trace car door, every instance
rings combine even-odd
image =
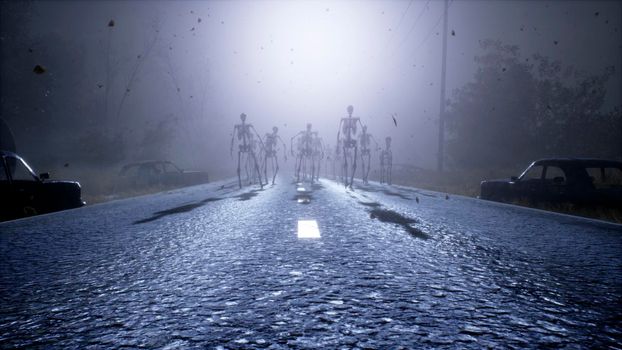
[[[551,202],[562,202],[567,200],[568,188],[568,177],[564,170],[561,167],[552,165],[547,165],[544,170],[543,188],[543,200]]]
[[[536,202],[542,200],[543,187],[544,165],[532,165],[526,170],[514,184],[514,194],[517,200],[526,200],[530,202]]]
[[[5,204],[13,211],[17,212],[19,216],[36,215],[39,211],[37,204],[41,183],[32,171],[19,157],[9,156],[4,156],[4,164],[8,178],[7,185],[5,189],[7,193],[10,202]]]

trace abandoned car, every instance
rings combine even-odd
[[[116,191],[123,190],[139,190],[152,187],[162,187],[166,188],[190,186],[209,182],[208,172],[202,171],[198,171],[182,170],[170,161],[153,160],[149,161],[136,162],[127,164],[121,168],[116,186]]]
[[[57,181],[49,180],[49,173],[43,173],[37,176],[28,164],[17,154],[7,151],[0,151],[0,221],[9,220],[34,215],[80,207],[86,204],[81,198],[81,187],[78,182],[70,181]]]
[[[542,159],[534,162],[518,177],[512,177],[508,180],[486,180],[481,182],[481,191],[480,198],[490,200],[505,202],[525,201],[531,204],[544,203],[571,203],[581,205],[598,205],[614,207],[622,207],[622,162],[618,161],[595,159]]]

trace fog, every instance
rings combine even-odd
[[[41,171],[48,170],[89,183],[88,175],[72,170],[84,167],[117,170],[124,163],[145,159],[170,159],[182,167],[208,170],[213,178],[235,176],[235,159],[228,154],[233,127],[243,112],[262,136],[277,125],[285,142],[311,122],[326,144],[335,145],[339,119],[347,116],[346,107],[353,104],[355,113],[379,142],[389,135],[393,137],[393,162],[431,169],[436,168],[441,80],[443,1],[297,1],[173,2],[121,1],[83,2],[37,1],[25,3],[2,2],[2,116],[15,136],[17,151]],[[474,80],[481,67],[475,57],[484,55],[481,43],[489,39],[517,47],[521,60],[538,54],[581,73],[564,77],[563,83],[571,86],[583,76],[597,76],[610,69],[597,112],[620,121],[622,56],[621,2],[605,1],[453,1],[449,4],[446,93],[448,110],[457,99],[456,92]],[[611,143],[604,151],[593,151],[585,155],[608,157],[621,155],[620,145]],[[38,75],[32,70],[38,64],[46,70]],[[448,166],[459,167],[447,154]],[[603,142],[597,135],[589,142]]]

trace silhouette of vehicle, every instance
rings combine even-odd
[[[130,163],[123,166],[120,170],[116,190],[139,190],[152,187],[180,187],[196,185],[209,182],[208,172],[202,171],[198,171],[182,170],[170,161],[153,160]]]
[[[573,159],[560,158],[556,159],[543,159],[535,161],[518,177],[512,177],[508,180],[486,180],[481,182],[480,192],[480,198],[484,199],[504,202],[525,201],[532,204],[543,203],[572,203],[582,205],[600,205],[618,207],[622,206],[622,162],[618,161],[595,159]]]
[[[81,187],[79,183],[74,181],[57,181],[49,180],[49,173],[35,174],[31,167],[17,154],[7,151],[0,151],[0,221],[10,220],[23,217],[80,207],[86,204],[81,198]]]

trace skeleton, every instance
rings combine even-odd
[[[241,167],[241,161],[243,154],[246,161],[250,161],[249,156],[250,156],[253,162],[250,166],[254,167],[254,172],[258,178],[260,186],[263,190],[263,185],[256,156],[252,146],[252,142],[253,135],[250,130],[252,130],[258,138],[262,148],[264,148],[260,138],[252,124],[246,124],[246,116],[243,112],[240,116],[241,124],[236,124],[234,127],[231,142],[230,152],[233,157],[233,147],[236,135],[239,143],[237,168],[237,172],[240,188],[242,187],[241,174],[240,175]]]
[[[312,183],[315,180],[319,181],[320,170],[321,168],[321,163],[324,157],[324,147],[322,142],[322,138],[319,135],[317,131],[312,132],[312,175],[311,179]]]
[[[264,176],[266,184],[268,183],[267,172],[267,168],[268,160],[270,160],[273,175],[272,180],[272,185],[276,184],[275,183],[275,179],[279,169],[278,159],[277,155],[277,151],[278,141],[280,140],[283,146],[284,158],[285,162],[287,159],[286,146],[284,142],[278,134],[278,127],[272,127],[272,133],[267,133],[265,137],[264,146],[263,168]]]
[[[385,142],[387,147],[381,151],[380,155],[381,177],[381,183],[385,183],[391,185],[391,176],[392,160],[391,141],[391,137],[386,137]]]
[[[339,129],[337,136],[337,140],[339,143],[341,131],[344,135],[342,142],[343,142],[343,168],[345,180],[345,187],[352,188],[354,175],[356,170],[356,161],[358,154],[358,148],[356,136],[357,130],[357,125],[362,125],[359,118],[352,118],[353,109],[352,105],[347,107],[348,117],[346,118],[342,118],[340,122]],[[348,162],[349,158],[352,165],[349,180],[348,177]]]
[[[342,161],[342,156],[341,152],[342,146],[342,141],[340,140],[339,139],[333,153],[332,167],[333,179],[335,179],[339,181],[344,181],[343,178],[343,169],[341,165]],[[336,171],[339,170],[338,172]]]
[[[376,146],[376,150],[380,149],[374,137],[369,133],[367,133],[367,125],[363,126],[361,135],[359,137],[359,143],[361,150],[361,158],[363,174],[363,183],[368,185],[368,180],[371,164],[371,150],[370,148],[372,140]]]
[[[295,169],[297,182],[301,181],[300,180],[300,175],[301,169],[303,172],[303,179],[306,178],[307,170],[306,168],[308,161],[311,161],[312,171],[312,176],[311,181],[313,181],[314,166],[313,161],[313,133],[311,130],[312,124],[308,123],[306,130],[300,132],[291,138],[290,148],[292,151],[292,157],[293,155],[293,143],[294,139],[297,139],[297,149],[298,153],[296,156]]]

